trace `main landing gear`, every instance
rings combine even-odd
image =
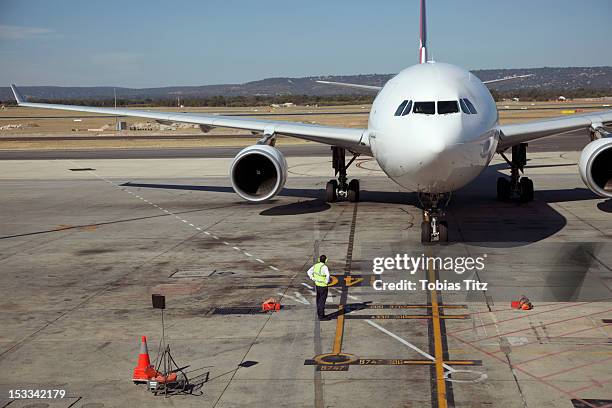
[[[358,154],[353,154],[353,158],[346,165],[345,149],[340,147],[332,146],[332,163],[337,179],[330,180],[326,185],[326,190],[325,194],[326,202],[335,202],[340,198],[347,199],[351,202],[355,202],[359,201],[359,192],[360,188],[358,179],[354,179],[347,183],[347,169],[354,161],[358,156]]]
[[[509,181],[506,177],[499,177],[497,180],[497,199],[501,201],[507,201],[514,197],[518,197],[521,202],[529,202],[534,200],[534,188],[533,181],[526,177],[520,177],[519,173],[524,173],[524,167],[527,162],[527,155],[526,153],[527,143],[522,143],[512,147],[512,157],[509,161],[503,152],[501,155],[511,167],[511,176]]]
[[[418,197],[421,203],[423,210],[423,220],[421,224],[421,243],[428,243],[437,239],[439,243],[444,243],[448,242],[448,225],[445,219],[445,209],[450,199],[450,193],[440,193],[436,194],[430,193],[420,193]]]

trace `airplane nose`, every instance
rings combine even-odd
[[[410,143],[403,143],[395,145],[387,144],[380,150],[379,161],[382,161],[383,166],[388,175],[392,177],[398,177],[410,174],[423,173],[444,164],[439,162],[446,148],[446,144],[443,139],[432,135],[427,135],[422,137],[414,136],[410,137]]]
[[[422,138],[421,149],[423,154],[425,158],[430,159],[435,159],[438,155],[444,151],[446,147],[446,143],[442,137],[430,137],[426,138]]]
[[[396,133],[396,137],[384,137],[384,142],[377,145],[377,160],[387,174],[401,185],[414,191],[433,190],[440,182],[449,179],[449,168],[452,159],[448,149],[453,150],[453,146],[457,144],[458,132],[454,127],[448,126],[443,129],[432,128],[426,129],[405,129],[405,133]]]
[[[416,137],[412,138],[417,142],[412,144],[408,149],[404,149],[401,168],[402,167],[403,173],[417,171],[421,168],[433,165],[440,159],[440,155],[445,151],[446,146],[445,142],[442,138],[431,135],[420,138]]]

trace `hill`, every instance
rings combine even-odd
[[[116,88],[117,96],[122,99],[140,99],[208,98],[215,96],[233,97],[242,96],[263,96],[268,97],[288,95],[328,96],[337,95],[373,94],[371,92],[320,84],[316,80],[324,80],[373,85],[382,85],[394,74],[364,74],[366,75],[330,76],[323,76],[296,78],[271,78],[239,84],[230,84],[195,86],[184,86],[149,88]],[[490,88],[497,91],[556,90],[560,92],[580,89],[603,90],[612,90],[612,67],[580,67],[513,69],[499,69],[477,70],[472,72],[483,81],[512,75],[535,74],[528,78],[492,84]],[[65,100],[75,99],[100,100],[113,99],[114,87],[68,87],[46,86],[28,86],[20,88],[24,95],[38,99],[52,100],[56,99]],[[13,97],[9,87],[1,87],[0,92],[0,101],[11,101]]]

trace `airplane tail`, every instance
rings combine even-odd
[[[420,33],[419,56],[419,63],[426,63],[428,59],[427,50],[427,37],[426,14],[426,0],[421,0],[420,5]]]

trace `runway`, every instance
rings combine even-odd
[[[123,149],[119,148],[107,149],[94,149],[12,150],[0,150],[0,160],[39,160],[62,159],[127,159],[150,158],[222,158],[233,157],[244,147],[206,147],[200,148],[135,148]],[[590,140],[587,132],[580,131],[568,134],[540,139],[529,143],[528,152],[567,151],[581,151]],[[307,157],[331,155],[329,146],[317,144],[291,145],[278,144],[279,149],[287,156],[302,156]],[[108,137],[89,138],[88,140],[98,140],[107,139]],[[205,135],[192,137],[206,139]],[[55,140],[52,136],[44,140]],[[151,135],[150,140],[156,139]],[[129,140],[129,136],[124,139]],[[249,144],[245,142],[245,147]]]
[[[265,400],[269,406],[517,407],[572,407],[572,400],[594,406],[596,400],[612,400],[609,365],[612,328],[606,321],[612,318],[612,206],[585,189],[576,171],[577,151],[533,152],[525,172],[536,184],[535,202],[525,204],[495,201],[495,178],[508,167],[498,159],[475,182],[454,194],[449,211],[451,245],[423,246],[420,242],[420,212],[415,195],[399,191],[370,158],[359,158],[348,174],[361,180],[362,202],[327,204],[321,200],[325,183],[333,174],[326,146],[323,156],[305,155],[301,146],[288,155],[289,175],[286,187],[275,200],[259,204],[245,203],[232,190],[227,174],[231,158],[220,150],[211,158],[83,159],[0,160],[2,190],[0,219],[1,301],[0,371],[11,374],[0,379],[0,406],[24,408],[32,401],[6,399],[8,389],[42,386],[65,389],[69,398],[49,403],[52,407],[120,406],[128,399],[133,406],[246,407]],[[151,358],[155,358],[161,330],[158,312],[150,307],[153,292],[166,295],[166,335],[178,364],[185,365],[195,387],[194,394],[158,399],[130,381],[142,335],[148,336]],[[397,254],[424,255],[458,258],[486,256],[486,269],[475,274],[420,267],[414,274],[390,268],[379,275],[373,274],[373,259]],[[328,299],[329,321],[316,321],[312,284],[304,275],[316,255],[325,253],[336,281]],[[467,278],[488,283],[487,290],[375,290],[372,282],[378,278],[387,283],[414,280],[460,282]],[[278,313],[264,314],[257,312],[264,298],[277,297],[284,307]],[[511,310],[509,302],[524,294],[536,305],[532,311]]]

